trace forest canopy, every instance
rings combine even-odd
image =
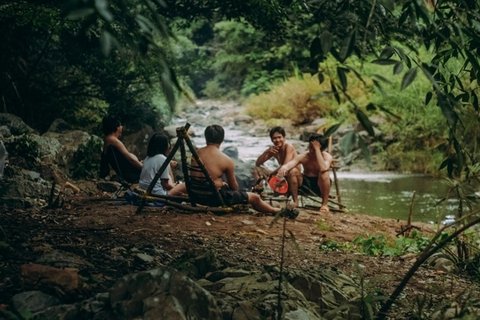
[[[178,97],[183,95],[218,97],[238,97],[268,91],[274,83],[296,73],[310,73],[329,85],[326,92],[338,102],[347,101],[353,113],[369,135],[375,135],[368,113],[373,110],[388,112],[388,107],[371,103],[364,105],[347,94],[351,76],[364,81],[362,71],[351,60],[377,63],[401,77],[401,90],[413,84],[420,73],[431,82],[431,88],[422,99],[427,103],[435,103],[443,114],[449,137],[445,160],[442,165],[452,176],[478,162],[477,139],[466,139],[470,136],[478,137],[478,80],[480,76],[480,13],[478,1],[371,0],[367,1],[296,1],[288,0],[266,1],[223,1],[209,0],[200,2],[148,0],[110,2],[106,0],[30,1],[10,0],[0,6],[1,39],[3,44],[0,63],[0,93],[3,112],[15,113],[40,132],[47,130],[52,120],[61,117],[79,127],[95,130],[100,118],[107,112],[119,114],[130,129],[134,130],[144,123],[156,127],[167,121]],[[373,76],[373,85],[381,90],[387,79],[380,74]],[[334,71],[322,69],[323,63],[331,57],[335,60]],[[422,48],[431,54],[419,55]]]

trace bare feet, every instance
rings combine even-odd
[[[330,211],[328,205],[322,205],[320,209],[320,213],[329,213]]]

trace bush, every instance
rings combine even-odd
[[[100,162],[102,146],[102,140],[95,136],[92,136],[85,144],[81,145],[75,153],[73,157],[73,162],[75,165],[71,170],[71,174],[73,178],[78,179],[86,179],[99,177],[98,176],[100,166]]]

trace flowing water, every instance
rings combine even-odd
[[[436,205],[440,198],[446,194],[448,188],[444,180],[423,175],[409,175],[384,172],[339,172],[337,174],[340,194],[342,203],[347,206],[347,211],[358,213],[398,219],[406,220],[412,207],[412,221],[439,222],[450,219],[449,212],[455,212],[455,203],[450,201],[440,205]],[[253,167],[253,160],[271,144],[269,136],[253,136],[247,133],[247,129],[229,125],[224,125],[226,133],[222,148],[234,147],[238,149],[239,158],[243,161],[251,161]],[[192,128],[196,135],[192,140],[197,147],[205,145],[203,134],[204,126],[193,124]],[[299,152],[306,150],[306,143],[297,140],[287,139],[296,147]],[[331,194],[336,195],[336,188],[332,185]],[[178,125],[183,125],[181,119],[173,122]],[[271,162],[266,165],[274,166],[275,162]],[[412,198],[415,192],[414,202],[412,206]]]

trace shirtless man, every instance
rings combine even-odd
[[[104,156],[108,148],[111,144],[126,160],[126,164],[124,167],[122,160],[118,159],[119,165],[121,165],[125,171],[121,173],[128,182],[138,182],[143,164],[139,161],[137,156],[129,152],[123,142],[119,139],[123,132],[123,127],[118,119],[112,116],[108,115],[103,118],[102,125],[104,136],[103,154]],[[106,176],[108,173],[108,164],[102,164],[103,168],[101,168],[101,176]]]
[[[275,158],[280,166],[281,166],[292,160],[297,156],[297,152],[292,144],[286,142],[285,138],[286,134],[284,128],[278,126],[272,128],[269,133],[273,145],[265,150],[257,159],[255,164],[256,166],[255,171],[257,175],[257,179],[263,176],[266,178],[277,174],[279,167],[272,172],[268,172],[265,168],[261,167],[265,162],[272,158]],[[286,176],[289,187],[289,192],[292,196],[294,203],[298,204],[298,192],[301,176],[299,165],[290,170]]]
[[[234,171],[234,161],[220,150],[220,146],[224,139],[224,129],[218,125],[210,125],[205,130],[206,146],[197,150],[199,157],[202,161],[224,200],[227,205],[240,204],[250,204],[256,210],[265,213],[276,214],[281,209],[272,207],[268,203],[263,201],[257,193],[238,191],[239,186]],[[222,180],[224,176],[226,181]]]
[[[326,150],[328,144],[328,140],[323,135],[315,134],[309,137],[309,142],[308,151],[297,155],[294,159],[283,165],[278,170],[278,177],[285,177],[291,169],[294,168],[300,164],[302,164],[304,169],[303,175],[300,180],[300,187],[307,187],[322,198],[322,205],[319,212],[325,213],[329,212],[328,203],[330,188],[330,179],[329,172],[333,158]],[[298,202],[294,202],[294,206],[298,206]]]

